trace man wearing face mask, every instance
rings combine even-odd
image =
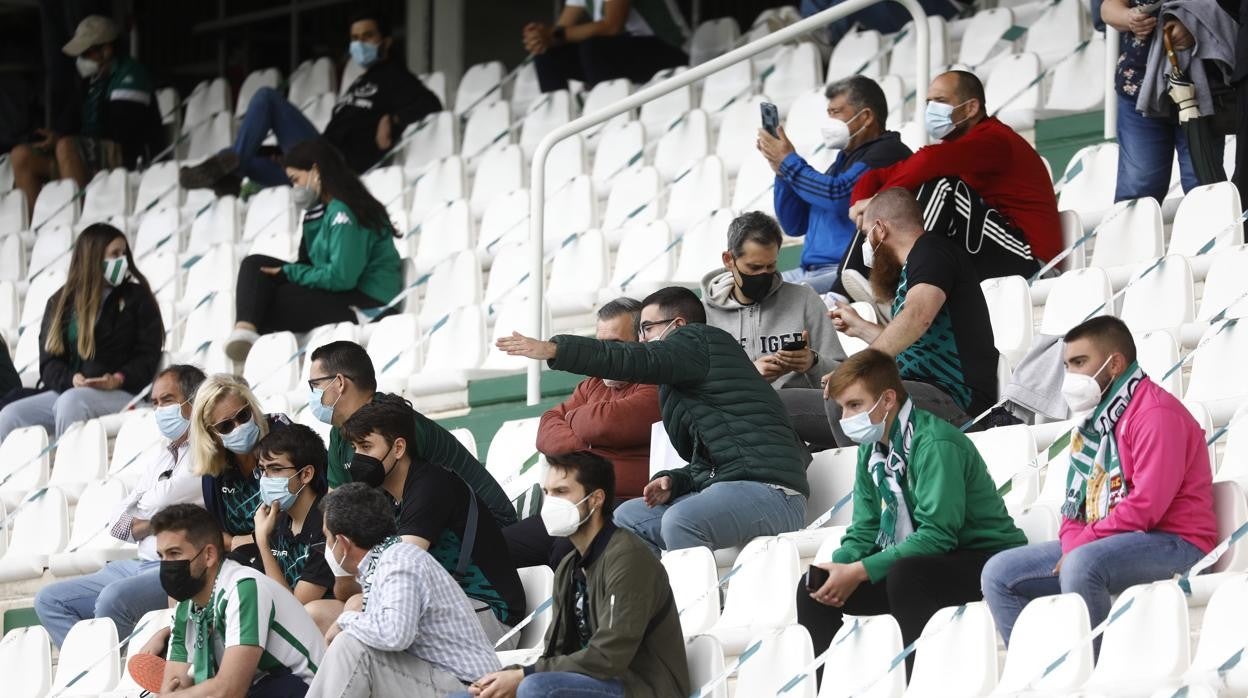
[[[138,620],[147,612],[166,607],[167,599],[160,585],[156,539],[152,534],[150,521],[158,511],[173,504],[186,503],[202,505],[203,500],[199,478],[194,475],[188,453],[188,433],[191,404],[195,392],[205,377],[200,369],[187,365],[172,365],[160,372],[153,383],[154,420],[166,444],[144,464],[131,465],[143,473],[134,489],[118,506],[109,526],[110,534],[123,541],[138,544],[138,560],[119,560],[110,562],[93,574],[57,582],[44,587],[35,596],[34,609],[54,643],[59,646],[74,623],[90,618],[112,618],[121,637],[129,634]]]
[[[28,211],[33,211],[38,192],[47,181],[64,178],[73,178],[83,189],[97,172],[118,167],[136,168],[140,158],[152,158],[163,145],[164,133],[151,78],[146,68],[121,50],[117,42],[121,32],[110,18],[92,14],[81,21],[71,40],[62,47],[62,53],[74,59],[79,75],[87,82],[78,134],[58,134],[46,129],[37,129],[37,141],[16,146],[11,152],[15,186],[25,192]]]
[[[855,185],[849,214],[861,230],[867,229],[862,215],[874,194],[898,186],[911,192],[921,202],[925,230],[951,238],[970,255],[980,280],[1017,274],[1028,278],[1038,270],[1042,262],[1055,256],[1063,249],[1061,226],[1052,182],[1041,158],[1028,142],[988,112],[983,85],[973,73],[951,70],[936,77],[929,86],[925,120],[929,137],[937,143],[924,147],[910,157],[892,166],[869,171]],[[847,289],[855,300],[871,300],[862,283],[849,282]]]
[[[581,695],[631,697],[687,696],[690,692],[685,646],[677,608],[664,567],[636,536],[612,523],[614,476],[611,463],[590,453],[581,452],[550,459],[543,490],[545,495],[541,517],[552,536],[566,536],[574,548],[563,558],[554,576],[551,624],[541,656],[531,666],[512,666],[480,677],[463,693],[453,695],[457,698],[468,695],[501,698],[524,696],[562,696]]]
[[[825,651],[843,622],[843,614],[860,615],[892,614],[898,620],[904,644],[917,640],[928,620],[941,608],[980,600],[979,572],[994,553],[1026,544],[1026,537],[1014,524],[977,448],[955,427],[914,405],[890,355],[868,348],[850,357],[829,377],[828,390],[842,408],[841,429],[860,445],[853,495],[853,520],[830,561],[818,561],[811,567],[827,571],[827,580],[814,586],[803,578],[797,589],[797,620],[809,630],[816,653]]]
[[[341,96],[322,135],[340,151],[353,171],[362,173],[382,159],[399,140],[406,127],[443,108],[439,99],[404,66],[391,34],[391,25],[384,16],[374,10],[363,10],[354,14],[350,22],[350,58],[365,70]],[[212,188],[219,195],[238,195],[243,176],[262,187],[287,185],[287,179],[280,160],[258,154],[269,132],[275,135],[282,153],[288,153],[295,146],[318,135],[316,127],[300,112],[306,105],[290,104],[276,88],[263,87],[253,95],[232,146],[196,166],[180,168],[179,181],[183,188]]]
[[[839,282],[838,268],[847,265],[865,274],[856,250],[858,230],[848,215],[851,192],[861,176],[870,169],[891,165],[912,155],[897,132],[885,130],[888,107],[884,93],[877,83],[868,77],[857,75],[830,84],[826,89],[828,122],[822,130],[824,147],[838,154],[827,172],[819,172],[798,155],[782,128],[777,139],[760,128],[757,145],[776,173],[774,192],[774,208],[785,234],[795,237],[805,236],[800,267],[783,272],[784,281],[808,284],[820,295],[831,291],[847,297]]]
[[[1137,364],[1133,336],[1122,320],[1102,315],[1076,326],[1065,335],[1064,360],[1067,373],[1061,389],[1078,426],[1069,435],[1069,471],[1049,471],[1046,477],[1062,477],[1067,485],[1059,541],[1031,545],[995,556],[983,570],[982,587],[1000,633],[1008,645],[1017,616],[1030,599],[1060,593],[1079,593],[1087,604],[1092,627],[1106,619],[1113,596],[1130,586],[1166,579],[1186,572],[1216,545],[1218,536],[1212,492],[1212,474],[1204,432],[1181,402],[1152,381]]]
[[[160,558],[160,582],[167,595],[175,600],[168,651],[157,693],[188,696],[229,696],[303,698],[325,651],[324,639],[300,603],[285,588],[258,571],[225,558],[223,534],[211,515],[204,508],[180,503],[162,510],[152,520]],[[140,684],[151,690],[150,674],[162,664],[158,658],[146,656],[131,668]]]

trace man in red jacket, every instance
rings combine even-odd
[[[1041,261],[1053,258],[1062,248],[1061,228],[1053,186],[1042,160],[1027,141],[987,112],[983,85],[973,73],[952,70],[935,77],[929,88],[925,122],[929,137],[935,142],[895,165],[867,171],[859,180],[853,191],[849,216],[861,226],[860,217],[876,192],[899,186],[914,193],[922,206],[926,231],[944,233],[958,242],[971,256],[980,280],[1016,274],[1029,277],[1039,269]]]

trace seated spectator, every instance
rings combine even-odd
[[[18,427],[41,426],[58,439],[72,424],[120,411],[153,379],[161,359],[164,331],[160,308],[145,277],[137,268],[123,232],[110,225],[101,223],[90,225],[78,235],[71,257],[65,284],[48,298],[39,333],[41,391],[10,403],[0,410],[0,442]]]
[[[311,353],[309,407],[321,422],[330,424],[328,478],[331,489],[352,481],[351,465],[354,453],[351,441],[343,436],[343,425],[361,407],[387,395],[376,392],[376,379],[372,361],[363,347],[353,342],[337,341],[320,346]],[[415,459],[440,466],[456,474],[469,484],[486,505],[500,527],[516,523],[516,510],[498,483],[472,454],[444,427],[412,408],[416,441],[408,445]]]
[[[325,553],[326,560],[343,574],[353,575],[364,590],[361,610],[344,612],[330,630],[330,644],[307,696],[325,698],[414,695],[418,698],[440,698],[499,666],[498,658],[476,619],[471,604],[453,578],[422,547],[400,539],[385,495],[361,483],[348,483],[324,497],[324,538],[333,541]]]
[[[822,174],[799,156],[782,128],[777,139],[760,128],[757,146],[775,171],[774,207],[785,234],[795,237],[805,236],[800,267],[783,272],[784,281],[809,285],[820,295],[833,291],[847,298],[839,282],[838,268],[848,261],[855,268],[862,269],[858,250],[860,233],[848,216],[850,196],[857,181],[868,169],[891,165],[912,155],[897,132],[885,130],[888,106],[884,93],[875,81],[860,74],[832,83],[826,88],[828,123],[823,129],[824,147],[839,153],[830,168]]]
[[[643,498],[624,503],[614,513],[615,524],[638,534],[655,552],[700,546],[712,549],[740,545],[755,537],[796,530],[803,525],[809,488],[805,471],[811,457],[793,429],[780,401],[731,335],[706,323],[705,309],[694,293],[682,287],[668,287],[651,294],[642,303],[639,343],[607,342],[571,335],[558,335],[546,342],[517,334],[497,340],[497,347],[509,354],[547,361],[551,368],[607,379],[659,385],[660,412],[670,441],[688,466],[656,473],[643,490]]]
[[[324,138],[341,152],[351,171],[361,174],[376,164],[398,143],[405,128],[442,108],[440,101],[419,79],[407,70],[401,57],[392,54],[393,40],[390,23],[376,11],[365,10],[354,13],[350,25],[350,58],[365,70],[342,95],[323,134]],[[316,127],[299,111],[306,105],[295,105],[286,100],[276,88],[263,87],[253,95],[232,146],[196,166],[180,168],[179,179],[181,186],[188,189],[211,188],[219,195],[239,195],[243,176],[263,187],[287,184],[287,177],[280,160],[258,154],[263,143],[270,131],[276,136],[280,150],[288,156],[295,146],[317,137]]]
[[[224,350],[234,360],[242,363],[260,334],[281,331],[307,332],[324,324],[357,321],[356,308],[375,308],[387,304],[402,288],[401,262],[393,238],[397,236],[384,205],[376,200],[356,175],[350,172],[338,151],[326,140],[319,138],[301,143],[288,154],[285,164],[298,201],[308,211],[304,216],[299,261],[292,263],[264,255],[247,255],[240,264],[235,301],[237,322]]]
[[[660,70],[688,64],[688,56],[681,47],[688,32],[683,18],[673,5],[648,0],[567,0],[555,26],[537,22],[526,23],[522,33],[524,47],[533,57],[542,93],[568,89],[568,80],[584,82],[587,90],[606,80],[626,78],[635,83],[644,83]]]
[[[291,591],[310,613],[322,632],[326,632],[342,610],[342,603],[333,598],[334,575],[325,562],[320,503],[327,492],[325,473],[326,453],[323,441],[313,430],[303,424],[290,424],[283,428],[272,431],[258,443],[261,503],[254,516],[255,536],[261,571]]]
[[[190,403],[204,376],[200,369],[187,365],[173,365],[160,372],[153,384],[154,418],[165,443],[163,448],[148,459],[137,485],[119,506],[109,525],[110,534],[123,541],[138,544],[138,560],[115,560],[92,574],[56,582],[43,587],[35,596],[34,606],[41,623],[59,648],[72,626],[79,621],[94,618],[111,618],[117,626],[119,637],[126,637],[145,613],[167,607],[167,598],[160,584],[156,539],[151,532],[151,518],[167,506],[184,503],[203,505],[199,480],[193,473],[187,456]]]
[[[929,86],[925,120],[929,137],[940,142],[920,149],[913,156],[896,164],[865,173],[854,188],[849,216],[865,231],[862,215],[874,194],[898,186],[911,192],[920,202],[925,230],[953,238],[957,246],[969,253],[979,280],[1016,274],[1028,277],[1040,269],[1041,261],[1051,259],[1063,249],[1061,226],[1052,182],[1042,160],[1030,144],[988,112],[982,84],[974,74],[955,70],[938,75]],[[859,284],[848,283],[846,289],[855,300],[869,300],[869,293]]]
[[[905,389],[892,357],[869,348],[847,359],[829,378],[828,389],[844,412],[843,429],[860,445],[853,495],[853,520],[831,561],[813,565],[828,572],[827,581],[812,591],[804,578],[797,589],[798,621],[809,630],[817,653],[828,647],[843,621],[843,614],[860,615],[893,614],[907,645],[917,640],[928,620],[941,608],[980,600],[979,572],[994,553],[1026,544],[1025,536],[1014,524],[979,452],[965,435],[936,416],[915,406]]]
[[[98,172],[124,166],[133,170],[138,166],[140,158],[150,161],[163,144],[164,132],[152,81],[147,69],[118,47],[119,29],[113,21],[101,15],[89,15],[80,22],[73,37],[61,50],[75,60],[78,73],[88,83],[82,104],[81,125],[78,134],[59,134],[47,129],[36,130],[39,141],[14,147],[10,154],[15,186],[25,194],[28,211],[33,211],[40,189],[50,180],[72,178],[81,190]]]
[[[1166,579],[1185,572],[1217,544],[1217,534],[1208,451],[1204,432],[1180,401],[1153,382],[1136,363],[1136,345],[1127,326],[1115,317],[1101,316],[1086,321],[1065,334],[1064,356],[1067,375],[1061,390],[1079,424],[1070,436],[1070,465],[1067,473],[1050,471],[1046,477],[1064,477],[1067,484],[1059,541],[1035,544],[996,555],[983,570],[982,588],[1003,639],[1009,644],[1014,623],[1025,605],[1034,598],[1061,593],[1077,593],[1085,600],[1093,627],[1107,619],[1112,597],[1130,586]]]
[[[580,382],[569,399],[544,413],[541,420],[536,441],[537,450],[550,459],[585,450],[607,459],[613,466],[621,500],[640,497],[649,478],[649,460],[652,425],[661,420],[657,389],[653,385],[607,380],[591,377]],[[567,551],[561,540],[548,535],[539,515],[532,516],[503,530],[513,562],[520,568],[539,565],[555,567]],[[641,308],[640,302],[630,298],[619,298],[602,306],[597,313],[597,338],[604,341],[635,341]]]
[[[532,666],[513,666],[481,677],[464,693],[456,695],[503,696],[687,696],[691,689],[679,616],[664,566],[649,553],[646,544],[629,531],[618,529],[610,517],[613,504],[614,476],[612,465],[602,458],[585,451],[551,459],[543,489],[545,495],[542,516],[552,535],[566,536],[574,547],[563,559],[555,573],[551,622],[542,654]]]
[[[356,446],[351,466],[354,480],[385,491],[391,500],[399,537],[429,552],[446,571],[452,574],[472,602],[475,614],[491,643],[498,641],[524,617],[526,597],[500,528],[478,495],[464,480],[439,464],[416,457],[408,445],[418,443],[410,404],[401,398],[387,395],[362,406],[343,426],[343,434]],[[519,638],[516,634],[499,649],[513,649]]]
[[[159,694],[179,692],[196,695],[298,698],[304,696],[325,651],[325,642],[303,607],[286,588],[259,572],[226,558],[222,533],[211,515],[199,506],[180,504],[163,509],[152,521],[161,560],[160,581],[166,593],[175,600],[170,641]]]
[[[885,325],[868,322],[849,306],[841,303],[830,314],[837,329],[896,359],[907,395],[921,408],[958,427],[997,402],[997,356],[986,301],[969,257],[945,236],[924,231],[918,202],[903,189],[893,188],[874,197],[864,216],[867,224],[862,251],[871,268],[870,284],[877,300],[891,303],[892,320]],[[824,404],[835,443],[845,446],[851,441],[840,427],[842,416],[840,405],[825,388]]]
[[[13,363],[12,356],[6,342],[0,342],[0,408],[2,408],[11,394],[16,399],[20,398],[20,393],[22,386],[21,377]]]
[[[835,47],[843,37],[856,27],[860,30],[874,30],[884,34],[895,34],[913,20],[910,12],[902,5],[891,3],[879,3],[865,7],[827,25],[826,30],[826,39],[829,45]],[[975,2],[963,2],[959,0],[919,0],[919,4],[927,16],[939,16],[949,20],[956,18],[965,6],[973,6]],[[808,17],[840,4],[844,0],[800,0],[799,11],[802,17]]]

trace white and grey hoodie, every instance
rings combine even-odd
[[[821,377],[832,371],[845,357],[834,327],[827,315],[827,306],[809,286],[784,282],[778,273],[774,275],[771,289],[765,297],[751,305],[741,305],[732,294],[735,283],[729,270],[719,268],[706,274],[702,280],[702,299],[707,312],[707,323],[735,336],[752,361],[779,351],[784,342],[800,340],[804,329],[809,331],[810,347],[819,354],[819,359],[806,375],[792,373],[782,376],[771,385],[778,389],[783,387],[820,388]]]

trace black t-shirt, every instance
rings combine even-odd
[[[323,133],[324,137],[337,147],[355,172],[362,173],[379,160],[384,153],[377,148],[376,137],[378,123],[383,115],[390,115],[398,121],[392,127],[391,138],[393,143],[398,143],[405,128],[427,115],[441,109],[440,101],[421,81],[396,60],[384,60],[373,65],[355,80],[335,105],[331,119]]]
[[[901,311],[907,291],[918,284],[931,284],[946,293],[946,301],[924,334],[896,357],[902,379],[932,384],[942,389],[972,417],[992,406],[997,400],[997,367],[998,357],[986,302],[976,273],[969,257],[945,236],[924,233],[915,243],[904,265],[892,309],[894,318]]]
[[[298,534],[293,532],[291,517],[285,512],[279,513],[270,544],[270,550],[282,568],[285,579],[292,591],[298,582],[302,581],[326,587],[326,597],[331,597],[335,578],[324,558],[325,539],[322,528],[321,497],[318,496],[306,515],[303,526]]]
[[[415,535],[430,541],[430,553],[459,583],[470,600],[489,605],[497,618],[507,625],[514,625],[521,620],[525,612],[525,597],[523,588],[502,534],[489,509],[460,477],[441,467],[413,460],[404,485],[403,498],[396,515],[398,535]],[[477,499],[477,525],[475,541],[466,573],[461,578],[455,575],[468,516],[470,496]]]

